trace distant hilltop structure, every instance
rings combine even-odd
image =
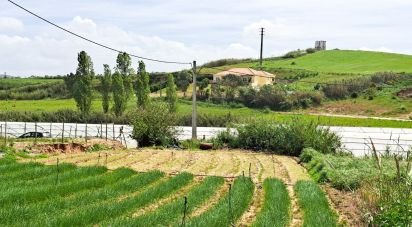
[[[318,50],[326,50],[326,41],[320,40],[322,41],[316,41],[315,44],[315,49]]]

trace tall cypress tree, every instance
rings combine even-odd
[[[137,76],[135,90],[136,88],[137,104],[140,108],[141,107],[145,108],[149,102],[150,88],[149,79],[149,75],[146,71],[145,69],[145,65],[143,61],[139,61],[139,64]]]
[[[84,117],[88,115],[90,111],[91,107],[92,99],[92,82],[94,75],[93,64],[91,58],[85,51],[81,51],[78,55],[78,66],[76,72],[75,80],[72,92],[78,108]]]
[[[133,69],[131,67],[131,58],[127,53],[123,52],[118,54],[116,61],[117,64],[116,67],[121,76],[122,76],[123,84],[125,91],[126,96],[126,100],[129,100],[131,96],[133,91],[132,74]]]
[[[117,70],[113,75],[112,87],[113,91],[113,96],[114,106],[113,108],[116,116],[121,116],[124,112],[126,108],[127,101],[126,92],[124,87],[124,83],[123,78],[120,73]]]
[[[176,112],[177,108],[177,97],[176,86],[174,80],[174,78],[172,74],[168,74],[167,78],[167,82],[166,97],[170,112]]]
[[[105,64],[104,65],[104,75],[100,77],[99,77],[101,84],[102,104],[103,109],[104,113],[108,113],[109,109],[110,95],[112,83],[112,78],[111,71],[109,65]]]

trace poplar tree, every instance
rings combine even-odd
[[[167,79],[167,80],[166,99],[169,107],[169,111],[172,112],[176,112],[177,108],[177,95],[175,81],[174,83],[174,78],[172,74],[168,74]]]
[[[104,113],[108,113],[109,110],[110,94],[112,86],[112,74],[109,65],[105,64],[104,65],[104,72],[103,76],[99,77],[101,84],[102,104],[103,109]]]
[[[118,54],[116,61],[117,64],[116,67],[121,76],[122,76],[123,84],[125,91],[126,96],[126,100],[127,102],[130,98],[132,94],[133,90],[132,75],[134,70],[131,67],[131,58],[127,53],[123,52]]]
[[[117,70],[113,75],[112,87],[113,91],[113,95],[114,107],[113,107],[115,114],[117,117],[121,116],[124,112],[125,111],[127,102],[126,91],[124,87],[124,83],[123,78],[120,73]]]
[[[78,55],[78,66],[76,72],[74,85],[72,90],[75,101],[78,108],[84,117],[88,115],[90,111],[92,102],[92,82],[94,75],[93,64],[91,58],[85,51],[81,51]]]
[[[137,106],[140,107],[145,108],[147,105],[149,101],[150,90],[149,79],[149,75],[146,71],[145,69],[145,65],[143,61],[139,61],[139,65],[137,75],[135,90],[137,98]]]

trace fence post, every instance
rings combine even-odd
[[[85,141],[87,144],[87,122],[85,125]]]
[[[65,124],[63,120],[62,131],[61,143],[64,143],[64,128]]]
[[[73,137],[77,138],[77,122],[75,125],[75,136]]]
[[[115,139],[115,126],[113,122],[112,129],[112,135],[114,141]]]
[[[233,219],[232,211],[231,196],[231,191],[232,187],[231,186],[233,185],[229,184],[229,223],[230,221],[229,225],[232,226],[234,226]]]
[[[3,126],[4,125],[0,124],[0,138],[2,136],[3,132],[2,128],[3,130]]]
[[[26,133],[26,122],[24,122],[24,133]]]
[[[36,145],[37,141],[37,122],[35,122],[35,140],[34,142]]]
[[[49,135],[50,133],[50,138],[52,138],[52,123],[50,123],[50,128]]]
[[[249,165],[249,178],[251,178],[251,162]]]
[[[100,128],[100,137],[102,140],[103,136],[103,132],[102,129],[103,131],[102,123],[101,121]]]
[[[4,132],[5,136],[5,144],[7,147],[7,121],[5,121],[5,127],[4,131],[5,133]]]
[[[187,198],[185,195],[184,200],[184,206],[183,213],[182,222],[181,226],[184,227],[185,225],[186,216],[187,208]]]
[[[106,125],[105,130],[105,139],[107,142],[107,140],[108,126],[106,121],[106,123],[105,127]]]

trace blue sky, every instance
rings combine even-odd
[[[412,53],[412,32],[410,28],[412,1],[406,0],[344,0],[329,1],[325,0],[226,0],[191,1],[187,0],[163,1],[158,0],[146,1],[119,0],[115,1],[81,0],[62,1],[52,0],[15,0],[20,4],[60,25],[92,39],[128,52],[153,58],[181,61],[197,60],[199,64],[211,60],[229,57],[239,58],[258,57],[259,51],[259,27],[266,27],[264,57],[277,56],[293,49],[312,47],[316,39],[328,40],[328,48],[375,50],[380,51],[404,53]],[[5,0],[0,3],[0,72],[18,76],[66,74],[76,70],[76,53],[85,49],[92,57],[96,72],[101,72],[105,63],[114,66],[116,53],[94,46],[58,30],[17,8]],[[146,62],[148,71],[171,71],[181,69],[183,66]],[[134,67],[137,67],[137,59],[134,59]]]

